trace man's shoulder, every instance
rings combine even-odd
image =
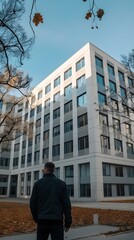
[[[66,185],[65,181],[62,180],[56,177],[55,176],[56,181],[60,184],[62,185]]]

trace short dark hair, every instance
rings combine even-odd
[[[55,164],[52,162],[47,162],[46,164],[45,162],[44,168],[48,168],[46,169],[51,173],[53,173],[55,169]]]

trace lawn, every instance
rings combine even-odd
[[[15,203],[4,202],[0,202],[0,236],[9,235],[17,233],[24,233],[31,232],[35,230],[36,230],[36,224],[33,222],[31,214],[29,208],[27,204]],[[77,207],[73,207],[72,210],[73,221],[72,226],[79,226],[93,224],[93,214],[98,214],[99,216],[99,220],[100,224],[114,225],[116,226],[134,228],[134,212],[129,211],[107,210],[84,208]]]

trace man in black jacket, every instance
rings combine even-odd
[[[64,228],[66,232],[67,231],[68,231],[70,227],[72,222],[71,211],[71,205],[66,186],[65,182],[55,177],[53,173],[55,168],[55,165],[51,162],[47,162],[44,167],[44,174],[43,178],[37,181],[34,185],[32,193],[30,200],[30,207],[32,215],[34,220],[37,224],[37,240],[47,240],[50,233],[52,240],[63,240],[64,238]],[[64,215],[64,220],[63,218]]]

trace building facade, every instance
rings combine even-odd
[[[53,161],[56,166],[55,172],[56,176],[66,181],[67,187],[72,201],[99,201],[123,199],[134,199],[134,151],[132,137],[134,140],[134,121],[130,124],[128,121],[127,113],[134,120],[134,112],[128,113],[125,104],[123,106],[117,94],[110,95],[108,89],[112,89],[112,92],[120,93],[121,97],[128,93],[126,90],[133,82],[122,65],[111,57],[93,45],[88,43],[34,88],[32,92],[32,96],[30,104],[27,102],[20,106],[16,110],[24,120],[28,121],[33,132],[32,137],[22,136],[12,143],[10,154],[1,156],[0,169],[0,196],[25,197],[30,197],[33,185],[35,181],[42,177],[42,169],[46,161]],[[116,111],[108,111],[108,99]],[[125,112],[125,116],[117,114],[116,108],[121,111]],[[124,131],[131,137],[125,138]]]

